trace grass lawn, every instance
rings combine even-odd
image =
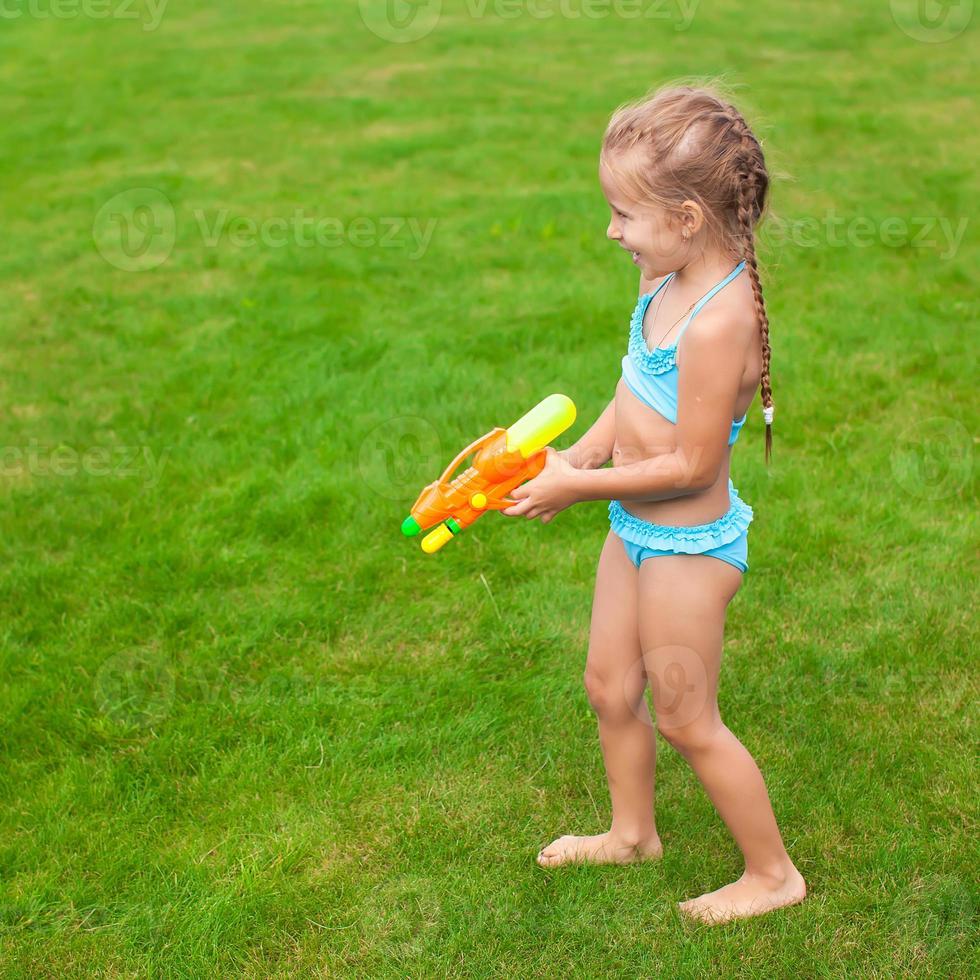
[[[637,20],[629,3],[448,1],[415,11],[370,0],[9,2],[0,21],[2,368],[0,390],[0,976],[18,977],[161,976],[944,977],[977,975],[976,487],[973,464],[977,419],[976,23],[935,28],[910,2],[645,1]],[[735,451],[733,480],[755,509],[748,576],[730,611],[720,697],[724,719],[760,762],[788,848],[809,884],[810,898],[793,910],[713,929],[681,922],[675,903],[738,877],[741,856],[687,764],[660,740],[657,817],[667,853],[659,865],[542,870],[533,856],[558,834],[602,832],[611,815],[595,721],[582,684],[595,565],[608,525],[602,501],[570,508],[549,525],[488,516],[432,558],[398,530],[418,492],[464,444],[558,390],[574,398],[580,416],[558,447],[577,439],[612,397],[637,288],[636,268],[604,238],[608,213],[595,176],[599,141],[611,110],[660,82],[688,75],[724,75],[760,132],[777,182],[764,245],[776,412],[774,464],[765,468],[758,401]]]

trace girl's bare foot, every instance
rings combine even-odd
[[[624,864],[647,860],[659,860],[664,852],[658,835],[638,840],[624,838],[610,831],[602,834],[590,836],[562,836],[541,850],[537,857],[537,863],[543,867],[555,867],[571,863]]]
[[[735,882],[691,900],[678,904],[681,912],[693,919],[709,924],[718,924],[730,921],[760,915],[775,909],[800,903],[806,896],[806,885],[803,878],[791,862],[781,873],[771,876],[745,874]]]

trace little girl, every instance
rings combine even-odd
[[[726,609],[747,570],[747,531],[754,512],[739,497],[729,478],[730,455],[756,391],[760,388],[765,426],[765,458],[770,458],[773,405],[769,373],[769,327],[756,260],[753,234],[766,205],[769,180],[761,147],[740,112],[706,88],[670,87],[615,112],[603,137],[598,176],[612,214],[606,236],[626,251],[640,271],[639,299],[630,321],[628,347],[613,400],[585,435],[561,454],[549,448],[546,469],[511,494],[518,502],[501,513],[549,522],[562,509],[580,501],[609,500],[610,529],[599,557],[584,683],[597,720],[612,805],[611,829],[595,836],[562,836],[540,851],[537,861],[547,868],[571,862],[620,863],[663,856],[654,816],[655,733],[644,690],[651,685],[657,729],[690,764],[742,852],[746,871],[737,881],[679,905],[683,913],[711,924],[754,915],[803,901],[807,887],[784,847],[761,774],[750,754],[720,718],[717,695]]]

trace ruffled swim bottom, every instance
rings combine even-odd
[[[643,559],[659,556],[682,554],[708,555],[728,562],[744,573],[748,571],[747,556],[747,531],[753,517],[752,508],[740,498],[737,491],[729,479],[730,508],[723,516],[708,524],[688,526],[675,526],[654,524],[643,520],[625,510],[619,501],[611,500],[608,508],[611,528],[621,539],[631,561],[638,569]]]

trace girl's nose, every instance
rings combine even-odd
[[[621,239],[621,233],[614,220],[610,222],[607,228],[607,237],[611,240],[617,241]]]

